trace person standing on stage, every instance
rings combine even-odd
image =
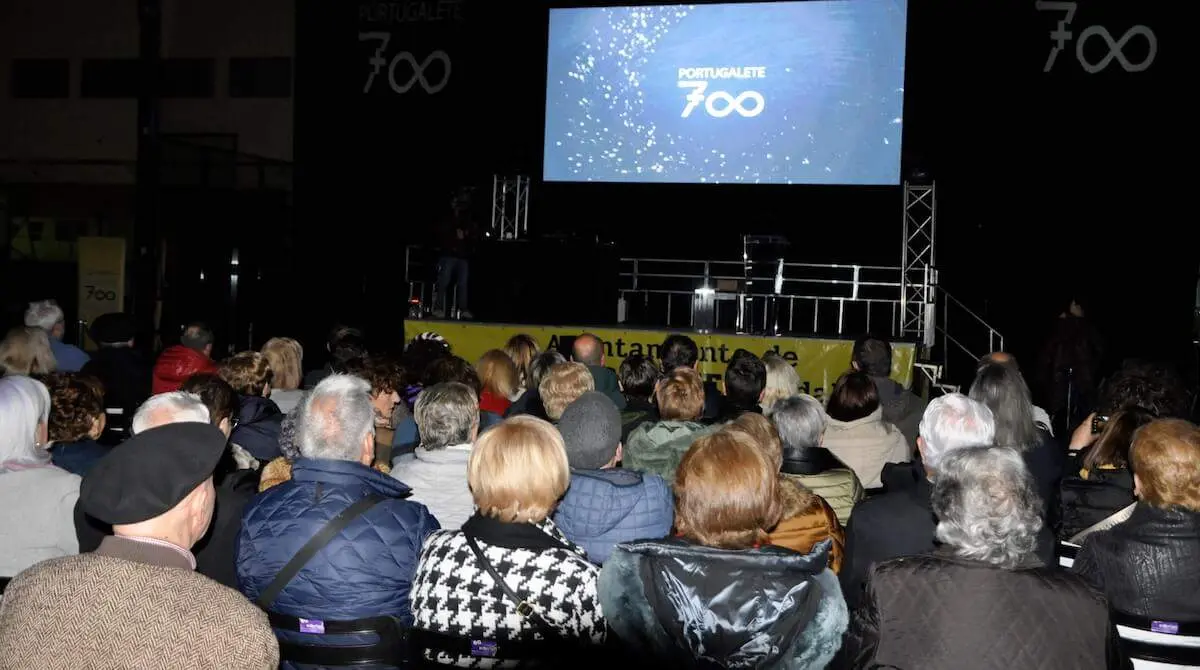
[[[460,318],[471,320],[472,316],[468,309],[469,257],[470,246],[477,233],[472,213],[472,188],[464,187],[457,191],[451,202],[452,214],[439,223],[437,232],[439,256],[437,267],[436,296],[434,314],[435,318],[445,318],[456,310]],[[452,291],[455,297],[450,301]]]

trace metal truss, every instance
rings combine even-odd
[[[500,240],[514,240],[528,235],[528,218],[530,177],[522,175],[511,177],[495,175],[493,179],[493,202],[491,220],[491,235]]]
[[[936,297],[937,279],[935,245],[936,223],[936,195],[934,183],[916,185],[904,182],[904,212],[901,287],[901,332],[903,336],[919,337],[926,346],[933,346],[936,335]]]

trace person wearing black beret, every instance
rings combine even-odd
[[[95,319],[89,327],[89,335],[99,348],[81,371],[100,380],[105,390],[106,429],[100,440],[104,444],[115,444],[129,435],[129,423],[135,411],[151,394],[151,365],[134,346],[136,326],[131,315],[117,312],[105,314]]]
[[[264,613],[237,592],[194,572],[195,559],[189,549],[205,534],[212,519],[215,497],[212,475],[225,449],[225,434],[208,423],[174,423],[144,431],[113,449],[91,469],[81,485],[80,502],[87,514],[112,525],[114,535],[105,538],[96,552],[41,562],[16,576],[7,589],[0,612],[0,656],[8,667],[68,668],[83,667],[229,668],[264,669],[278,666],[278,644]]]

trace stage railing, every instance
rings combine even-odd
[[[696,327],[693,305],[699,291],[712,291],[715,329],[749,332],[800,333],[845,335],[875,332],[899,338],[901,322],[901,268],[890,266],[764,262],[753,263],[747,273],[744,261],[692,260],[651,258],[625,258],[620,261],[619,311],[625,322],[672,327]]]

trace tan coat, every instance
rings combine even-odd
[[[830,418],[823,436],[822,445],[853,470],[866,489],[881,488],[881,473],[885,464],[911,461],[911,453],[907,440],[899,429],[882,419],[882,409],[877,409],[871,414],[855,421],[843,422]]]
[[[278,667],[278,645],[265,614],[239,593],[188,569],[93,553],[45,561],[31,567],[13,579],[0,602],[0,668],[7,670],[61,670],[186,669],[260,670]]]

